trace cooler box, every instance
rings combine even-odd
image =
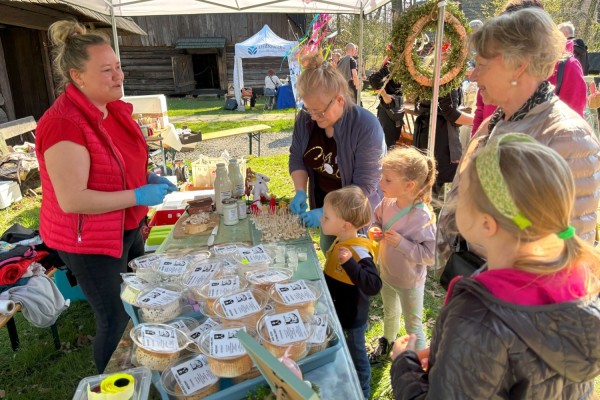
[[[14,202],[21,200],[22,198],[21,192],[19,186],[16,182],[12,181],[0,181],[0,209],[3,209],[9,206]]]
[[[79,285],[72,287],[66,275],[67,271],[58,269],[54,275],[55,284],[65,299],[69,299],[73,302],[80,301],[87,301],[87,300],[81,289]]]

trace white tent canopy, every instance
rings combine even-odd
[[[98,12],[110,15],[112,7],[116,16],[139,16],[162,15],[193,14],[229,13],[237,13],[241,12],[250,13],[322,13],[355,14],[363,13],[367,14],[389,2],[391,0],[221,0],[217,1],[213,0],[58,0],[61,2],[74,4],[80,7],[85,7]]]
[[[266,24],[260,31],[248,39],[240,43],[235,44],[234,69],[233,73],[235,94],[239,110],[244,108],[241,101],[241,89],[244,85],[242,59],[247,58],[274,57],[283,57],[287,56],[290,50],[299,44],[297,41],[288,41],[277,36]],[[296,75],[299,71],[299,67],[296,60],[288,58],[289,71],[292,87],[294,87]]]

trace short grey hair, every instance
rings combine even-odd
[[[513,12],[499,15],[489,20],[477,31],[470,37],[470,45],[478,55],[486,59],[490,59],[501,55],[506,64],[516,68],[523,60],[528,60],[527,71],[530,75],[543,80],[547,79],[554,71],[555,65],[565,52],[566,39],[554,23],[549,15],[544,10],[537,8],[526,8]]]
[[[481,20],[477,19],[476,19],[469,22],[469,26],[473,32],[479,29],[483,26],[483,22]]]
[[[574,37],[575,35],[575,28],[572,22],[568,21],[558,25],[558,29],[562,31],[566,31],[568,35],[568,37]]]

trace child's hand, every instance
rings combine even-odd
[[[416,351],[416,344],[417,338],[415,334],[410,335],[406,335],[398,338],[394,343],[392,350],[390,354],[392,361],[396,359],[402,352],[407,351]]]
[[[421,363],[422,368],[426,371],[429,369],[429,365],[430,347],[421,350],[417,352],[417,354]]]
[[[383,239],[383,234],[382,230],[378,227],[371,227],[368,231],[368,235],[370,239],[378,242]]]
[[[400,234],[396,232],[391,230],[387,230],[384,234],[384,238],[385,242],[389,244],[393,247],[396,248],[402,239],[403,238]]]
[[[338,257],[340,264],[344,264],[346,262],[352,257],[352,253],[345,247],[340,247],[338,253]]]

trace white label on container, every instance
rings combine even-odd
[[[137,290],[143,290],[149,287],[151,285],[147,281],[137,276],[133,275],[129,275],[127,276],[123,276],[123,281],[129,286]]]
[[[280,296],[282,300],[285,304],[296,304],[314,300],[316,299],[315,295],[310,288],[309,289],[304,280],[301,280],[290,283],[284,284],[280,284],[276,283],[275,288],[277,292]]]
[[[236,253],[238,250],[238,246],[235,244],[226,244],[222,245],[216,245],[213,247],[213,251],[217,254],[229,254]]]
[[[170,328],[150,327],[143,327],[141,330],[140,341],[145,349],[160,351],[177,351],[179,347],[177,338],[176,329],[171,327]]]
[[[241,257],[241,262],[244,264],[250,264],[266,262],[270,262],[271,258],[270,257],[262,245],[260,245],[250,248],[242,248],[238,249],[238,253]]]
[[[156,262],[161,259],[161,257],[157,255],[151,255],[151,256],[135,259],[133,260],[138,269],[144,269],[149,267]]]
[[[180,297],[180,293],[173,291],[165,289],[159,287],[154,289],[153,290],[138,298],[138,304],[142,306],[162,306],[171,303],[176,300]]]
[[[200,344],[200,338],[202,334],[206,331],[219,325],[219,323],[210,318],[209,318],[189,333],[190,338],[196,342],[196,343]]]
[[[169,325],[182,331],[185,333],[189,333],[190,332],[184,320],[176,320],[178,321],[174,321],[168,324]]]
[[[218,378],[210,371],[207,358],[203,355],[199,355],[193,358],[175,366],[171,367],[171,371],[177,383],[181,389],[184,395],[188,396],[204,388],[217,382]]]
[[[307,339],[308,333],[297,310],[294,310],[286,313],[272,315],[265,317],[265,323],[270,339],[270,341],[276,344],[286,344]]]
[[[194,268],[187,278],[185,284],[189,286],[196,286],[201,284],[212,278],[217,271],[220,263],[203,263]]]
[[[232,295],[220,298],[219,301],[227,318],[239,318],[260,311],[260,307],[253,295],[250,291],[246,291],[238,293]]]
[[[209,334],[210,338],[210,356],[221,358],[226,357],[240,356],[246,353],[245,349],[239,340],[235,336],[240,329],[246,330],[243,326],[242,328],[237,328],[218,330],[213,331]]]
[[[326,338],[327,332],[327,314],[321,315],[314,315],[311,321],[312,329],[313,327],[311,336],[308,341],[310,343],[315,343],[320,344],[324,342]]]
[[[244,183],[237,183],[239,184],[235,184],[234,190],[237,195],[240,196],[244,193],[245,189],[245,187]]]
[[[236,277],[224,278],[226,279],[210,280],[209,285],[208,297],[213,298],[219,297],[226,294],[237,290],[240,288],[240,284],[239,277],[235,276]]]
[[[288,276],[284,273],[280,271],[276,270],[268,270],[252,275],[250,279],[255,282],[260,284],[265,283],[272,283],[279,282],[283,280],[288,279]]]
[[[231,198],[232,194],[232,192],[230,191],[222,191],[221,190],[220,195],[221,202],[226,199]]]
[[[169,275],[180,275],[187,271],[188,261],[184,260],[170,259],[162,259],[159,264],[158,271],[159,272]]]

